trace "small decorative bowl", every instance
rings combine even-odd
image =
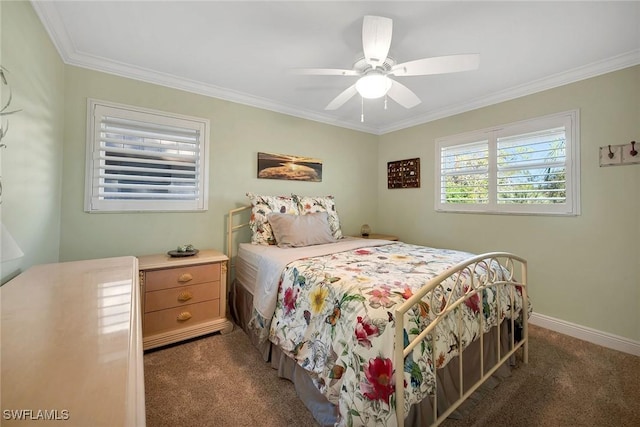
[[[185,245],[178,246],[176,250],[169,251],[166,253],[172,257],[185,257],[192,256],[200,252],[196,249],[195,249],[193,245],[189,244]]]

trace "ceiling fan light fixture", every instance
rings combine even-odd
[[[368,15],[363,18],[362,37],[363,55],[353,65],[352,70],[334,69],[302,69],[302,75],[361,76],[356,83],[352,84],[335,97],[325,108],[325,110],[335,110],[339,108],[357,94],[361,95],[362,112],[364,109],[364,99],[376,99],[385,97],[384,105],[387,109],[387,96],[403,107],[409,109],[421,104],[421,100],[414,92],[394,78],[400,77],[452,73],[477,69],[479,62],[479,54],[459,54],[424,58],[401,63],[397,63],[395,59],[388,56],[392,37],[393,21],[389,18]],[[365,121],[363,112],[360,121]]]
[[[383,97],[388,92],[393,82],[385,75],[377,73],[371,73],[360,78],[356,83],[355,87],[359,94],[364,98],[371,99],[375,99]]]

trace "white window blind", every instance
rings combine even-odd
[[[89,100],[89,126],[87,174],[85,209],[90,212],[109,211],[199,211],[207,209],[207,148],[208,120],[182,116]]]
[[[465,212],[551,214],[579,215],[579,167],[578,110],[566,112],[506,125],[493,129],[489,129],[438,139],[436,143],[436,210],[442,211]]]

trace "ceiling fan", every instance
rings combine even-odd
[[[406,108],[411,108],[421,103],[417,95],[404,85],[393,79],[389,76],[400,77],[450,73],[477,69],[479,65],[479,54],[463,54],[425,58],[397,64],[394,59],[388,56],[391,42],[393,22],[390,18],[366,15],[363,20],[362,39],[364,57],[355,62],[352,69],[302,68],[292,70],[294,74],[308,75],[360,76],[359,80],[349,87],[332,100],[324,109],[329,110],[336,110],[358,93],[364,98],[373,99],[387,96]]]

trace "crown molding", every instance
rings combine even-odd
[[[459,114],[529,95],[601,75],[640,64],[640,48],[614,57],[576,68],[551,76],[507,89],[488,95],[476,98],[470,101],[450,106],[394,124],[379,130],[380,134],[384,134],[404,129]]]
[[[53,2],[48,2],[31,0],[31,4],[49,36],[51,41],[57,50],[63,62],[68,63],[68,52],[75,52],[76,48],[71,39],[57,11]]]
[[[31,3],[62,60],[66,64],[154,84],[229,101],[309,120],[362,132],[374,134],[379,134],[379,129],[365,124],[355,124],[345,121],[337,120],[333,117],[302,109],[298,107],[274,102],[270,100],[252,95],[167,74],[79,52],[73,43],[57,11],[53,2],[39,2],[32,0]]]
[[[53,2],[40,2],[32,1],[33,8],[39,17],[63,61],[67,64],[181,90],[212,97],[309,120],[362,132],[378,135],[386,134],[517,98],[640,64],[640,49],[635,50],[610,58],[497,92],[476,98],[470,101],[452,105],[407,119],[385,127],[379,127],[337,120],[333,117],[323,114],[244,93],[139,67],[134,66],[79,52],[74,45],[66,30]]]
[[[336,120],[335,118],[282,103],[277,103],[267,99],[236,91],[172,75],[90,55],[73,53],[65,60],[67,64],[149,83],[202,95],[279,113],[367,133],[378,134],[378,129],[363,125],[359,126],[349,122]]]

